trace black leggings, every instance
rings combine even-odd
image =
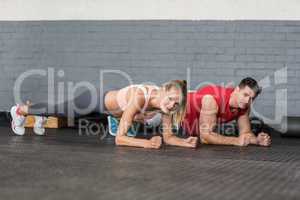
[[[73,118],[86,115],[92,113],[105,113],[104,102],[104,98],[107,91],[100,94],[100,90],[98,88],[96,93],[92,93],[90,90],[86,89],[73,98],[64,101],[60,103],[53,103],[45,102],[35,103],[29,107],[28,111],[28,115],[45,116],[53,116],[62,117]]]

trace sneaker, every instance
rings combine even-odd
[[[17,106],[13,106],[10,111],[11,117],[12,118],[11,127],[13,131],[16,135],[20,135],[20,136],[25,134],[25,128],[24,128],[26,117],[18,113],[19,107],[20,109],[19,105],[15,105]]]
[[[34,125],[33,130],[36,135],[44,135],[45,131],[45,130],[44,126],[47,121],[47,118],[42,116],[34,116],[35,120],[35,121]]]
[[[108,126],[110,135],[115,136],[117,135],[118,128],[119,124],[119,120],[116,118],[112,116],[109,116],[107,117],[108,121]],[[135,137],[137,134],[138,127],[139,125],[135,123],[133,123],[133,124],[129,129],[127,133],[127,136],[131,137]]]

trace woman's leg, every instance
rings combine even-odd
[[[85,90],[74,98],[63,102],[62,103],[50,104],[48,102],[44,102],[32,104],[29,103],[24,105],[19,105],[12,107],[11,111],[12,121],[12,128],[15,133],[19,135],[23,135],[25,131],[24,129],[25,117],[27,115],[42,116],[46,117],[50,116],[65,117],[71,119],[94,112],[99,113],[104,112],[100,109],[104,107],[100,105],[100,99],[99,90],[95,93],[93,93],[89,90]]]
[[[42,102],[31,104],[31,103],[19,106],[19,114],[26,116],[27,115],[44,116],[49,117],[47,116],[68,117],[77,117],[88,114],[94,112],[100,113],[101,112],[99,102],[99,97],[98,93],[94,94],[92,94],[89,90],[85,90],[78,95],[71,99],[67,100],[64,101],[64,102],[52,104],[47,102]]]

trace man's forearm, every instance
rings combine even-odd
[[[238,143],[238,139],[237,137],[233,137],[225,136],[218,134],[214,132],[202,132],[204,133],[200,133],[200,138],[202,143],[206,144],[210,144],[227,145],[236,145]]]
[[[245,134],[249,134],[251,136],[250,139],[250,144],[252,144],[257,145],[258,143],[257,138],[253,132],[249,131],[250,132],[246,132],[240,133],[240,135]]]

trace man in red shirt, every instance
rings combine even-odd
[[[253,101],[261,91],[261,89],[258,85],[257,81],[252,78],[248,77],[243,79],[238,86],[234,88],[224,87],[213,85],[206,86],[194,92],[189,92],[187,102],[187,106],[186,115],[182,125],[184,130],[191,136],[199,136],[202,143],[209,144],[229,145],[246,146],[250,144],[265,146],[271,146],[271,138],[267,133],[261,132],[256,137],[251,130],[250,119],[249,121],[250,106]],[[218,123],[225,123],[235,119],[237,120],[239,129],[239,137],[232,137],[220,135],[214,131],[215,128]]]

